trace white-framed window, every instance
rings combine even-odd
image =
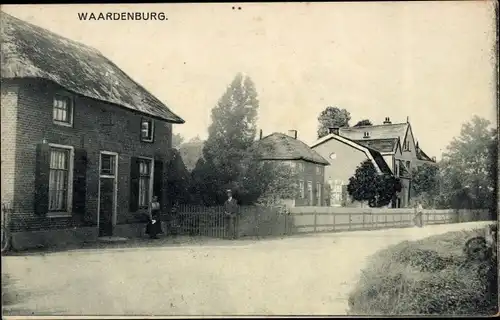
[[[101,162],[100,175],[103,176],[115,176],[115,172],[116,164],[115,165],[116,159],[116,154],[106,153],[101,153]]]
[[[151,159],[143,158],[138,159],[139,165],[139,194],[138,205],[140,209],[148,209],[151,197],[153,172],[152,171],[153,167],[152,166],[153,163]]]
[[[74,148],[71,146],[53,144],[49,144],[50,148],[49,180],[49,205],[48,210],[50,215],[68,215],[71,213],[72,195],[73,163],[74,155]]]
[[[53,122],[59,125],[73,127],[74,102],[73,98],[70,94],[60,93],[56,93],[53,98]]]
[[[316,204],[318,205],[322,204],[321,203],[322,186],[321,183],[317,183],[316,186]]]
[[[307,184],[308,195],[309,203],[312,204],[313,202],[313,186],[312,181],[308,181]]]
[[[146,118],[142,118],[141,121],[141,140],[145,142],[153,142],[154,138],[154,121],[151,119]]]
[[[305,187],[304,182],[303,180],[299,180],[300,197],[301,198],[303,199],[305,196]]]

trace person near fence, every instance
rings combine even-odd
[[[238,236],[238,205],[236,200],[232,196],[232,190],[227,190],[227,194],[228,198],[224,204],[224,211],[226,219],[227,233],[227,239],[236,239]]]
[[[147,225],[146,230],[146,234],[148,234],[149,235],[151,239],[158,239],[158,235],[163,233],[161,223],[161,218],[160,216],[161,212],[160,208],[160,204],[158,201],[158,197],[154,195],[150,206],[150,219]]]
[[[423,227],[423,208],[421,203],[418,199],[415,203],[415,215],[413,220],[416,226],[421,227]]]

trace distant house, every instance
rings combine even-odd
[[[384,156],[388,156],[388,142],[392,140],[392,145],[398,144],[394,141],[398,138],[401,150],[400,154],[394,150],[392,152],[394,155],[393,159],[401,161],[409,172],[414,168],[424,163],[435,163],[435,159],[431,159],[423,152],[415,138],[413,132],[409,119],[404,123],[392,123],[389,117],[386,117],[382,125],[378,125],[343,128],[339,128],[339,135],[366,145],[370,145],[380,151]],[[392,170],[394,167],[394,161],[391,161],[389,157],[384,157]]]
[[[66,241],[66,237],[85,239],[92,236],[126,235],[141,229],[153,195],[158,195],[163,209],[168,206],[165,184],[168,163],[171,157],[172,124],[185,122],[165,105],[95,49],[65,38],[1,12],[1,67],[2,143],[1,147],[2,167],[2,202],[11,205],[15,211],[11,217],[14,243],[23,239],[31,245],[41,245],[48,241]]]
[[[410,203],[411,170],[423,163],[435,164],[435,159],[431,159],[420,149],[415,141],[409,121],[405,123],[392,124],[388,116],[382,125],[364,126],[344,128],[332,128],[330,134],[316,141],[311,147],[331,162],[324,179],[331,185],[332,193],[332,206],[344,206],[349,204],[346,188],[349,179],[354,173],[357,166],[363,161],[372,157],[380,172],[392,174],[397,177],[401,178],[403,188],[391,205],[395,207],[407,207]]]
[[[324,182],[325,166],[329,165],[329,162],[303,142],[297,139],[297,130],[290,130],[288,134],[278,133],[274,133],[262,138],[256,142],[257,149],[260,152],[262,161],[278,161],[288,164],[294,168],[298,176],[299,193],[295,199],[287,199],[290,206],[321,206],[325,204],[324,187]]]

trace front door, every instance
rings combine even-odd
[[[116,222],[116,191],[117,155],[107,152],[101,152],[100,159],[100,167],[99,194],[99,236],[113,236],[113,228]]]

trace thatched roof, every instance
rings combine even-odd
[[[318,164],[329,165],[329,162],[303,142],[285,134],[281,133],[274,133],[265,137],[260,140],[256,141],[256,148],[261,154],[261,160],[302,160]]]
[[[26,22],[5,13],[1,11],[1,73],[2,79],[31,78],[39,78],[52,81],[73,92],[81,95],[127,108],[172,123],[184,123],[184,120],[175,114],[165,105],[127,75],[112,62],[95,49],[60,36],[49,31]]]

